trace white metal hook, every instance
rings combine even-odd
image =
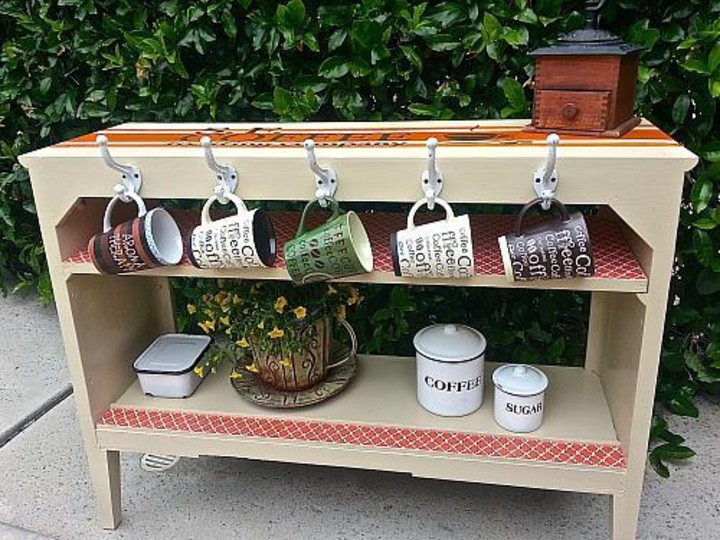
[[[533,177],[533,185],[536,195],[544,200],[540,206],[545,210],[549,210],[551,203],[551,199],[555,197],[559,180],[556,167],[557,155],[557,147],[560,141],[560,137],[555,133],[548,135],[547,140],[548,155],[546,164],[537,168]]]
[[[236,192],[238,184],[238,176],[237,171],[232,165],[220,165],[215,159],[212,150],[212,142],[209,136],[203,136],[200,141],[204,151],[206,162],[209,168],[217,174],[217,183],[214,189],[214,193],[221,204],[228,204],[229,201],[226,195]]]
[[[427,157],[427,169],[422,173],[421,186],[424,194],[428,201],[428,209],[434,210],[435,198],[439,196],[442,190],[443,186],[444,177],[442,172],[436,168],[436,149],[439,141],[433,137],[427,139],[426,143]]]
[[[121,173],[121,183],[114,186],[114,190],[123,202],[130,202],[131,199],[128,193],[136,193],[140,190],[142,183],[142,176],[138,167],[130,164],[126,165],[121,164],[114,160],[109,151],[108,146],[108,138],[104,135],[97,135],[96,142],[100,150],[101,156],[107,166]]]
[[[330,168],[324,168],[320,167],[317,161],[315,153],[315,143],[313,139],[306,139],[304,142],[304,147],[306,151],[308,164],[315,176],[316,191],[315,195],[322,207],[327,207],[326,197],[333,197],[337,187],[337,176],[334,170]]]

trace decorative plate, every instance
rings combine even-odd
[[[357,374],[357,356],[351,358],[345,363],[328,371],[326,378],[321,382],[312,387],[298,391],[284,391],[276,389],[263,382],[257,374],[238,366],[236,370],[244,375],[240,378],[231,378],[231,383],[243,399],[264,407],[283,409],[291,409],[309,406],[320,403],[338,394],[348,386]],[[348,348],[344,346],[335,346],[333,353],[333,361],[342,359],[348,352]]]

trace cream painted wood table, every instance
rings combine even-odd
[[[175,329],[169,276],[288,279],[281,253],[276,269],[204,271],[185,264],[120,276],[99,275],[86,256],[87,241],[101,226],[102,213],[120,176],[103,163],[93,133],[27,154],[19,159],[30,171],[102,526],[113,529],[121,521],[119,451],[167,453],[188,456],[213,455],[407,472],[414,476],[606,494],[612,497],[613,539],[632,539],[635,535],[684,173],[696,164],[696,157],[645,121],[620,140],[564,137],[559,148],[559,198],[567,204],[599,205],[601,211],[589,221],[598,267],[595,278],[508,284],[503,277],[496,236],[509,230],[512,217],[479,215],[472,217],[477,275],[465,281],[414,280],[393,276],[387,245],[390,231],[402,227],[403,215],[362,213],[373,243],[375,271],[347,281],[489,287],[584,290],[592,294],[585,368],[546,367],[550,381],[544,425],[536,432],[519,436],[504,431],[493,422],[491,391],[479,411],[463,418],[441,418],[423,410],[415,400],[413,358],[361,356],[357,381],[342,395],[318,406],[291,411],[268,410],[248,404],[235,395],[225,373],[210,378],[187,400],[154,399],[141,394],[131,363],[158,335]],[[522,204],[533,197],[532,174],[547,159],[545,137],[521,131],[527,121],[468,121],[427,123],[279,124],[127,124],[102,131],[117,162],[136,164],[143,177],[141,196],[150,201],[208,198],[215,180],[203,157],[200,138],[210,136],[218,163],[235,165],[240,179],[237,195],[249,200],[309,200],[315,193],[314,177],[307,167],[303,140],[313,137],[320,165],[332,167],[338,174],[337,198],[342,202],[413,202],[422,196],[420,177],[425,168],[426,138],[438,138],[437,163],[446,178],[442,196],[452,203]],[[280,244],[294,232],[297,214],[274,213]],[[192,227],[198,216],[176,214],[184,230]]]

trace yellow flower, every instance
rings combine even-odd
[[[246,348],[250,346],[249,342],[245,339],[247,338],[242,338],[242,339],[235,342],[236,345],[243,348]]]
[[[283,296],[279,296],[274,304],[274,308],[277,313],[282,314],[284,310],[285,306],[287,306],[288,302],[286,298]]]
[[[255,373],[259,373],[259,369],[256,363],[254,361],[253,363],[245,366],[246,369],[251,372]]]
[[[296,319],[303,319],[305,318],[307,313],[307,309],[303,306],[299,306],[293,310],[294,315],[295,313]]]
[[[243,376],[243,374],[233,370],[230,375],[231,380],[232,379],[236,379],[244,377]]]
[[[192,315],[193,314],[197,312],[197,308],[195,305],[188,303],[187,306],[187,312]]]
[[[228,305],[222,305],[221,307],[221,311],[224,313],[228,313],[230,310],[230,306]]]
[[[204,374],[204,366],[200,365],[199,365],[194,368],[194,373],[198,375],[198,376],[202,378]]]
[[[210,333],[211,331],[215,331],[215,320],[207,320],[203,323],[199,323],[198,326],[206,333]]]
[[[276,326],[269,333],[268,331],[268,335],[271,339],[275,339],[282,338],[285,334],[284,330],[280,329]]]
[[[353,305],[358,303],[361,299],[361,297],[358,290],[354,287],[350,287],[350,295],[347,301],[348,306],[349,305]]]
[[[286,358],[281,361],[281,364],[286,367],[290,367],[291,366],[291,362],[289,358]]]
[[[339,319],[344,320],[346,319],[346,306],[344,305],[339,305],[337,308],[337,315]]]
[[[262,330],[263,329],[265,328],[264,321],[261,321],[257,326],[257,328]]]
[[[221,323],[226,326],[230,326],[230,322],[229,315],[225,315],[227,316],[221,317],[219,319],[220,323]]]
[[[242,301],[240,297],[236,294],[233,294],[232,299],[232,301],[233,305],[237,305],[241,303]]]
[[[337,290],[330,284],[328,284],[328,295],[332,295],[337,293]]]
[[[227,327],[225,331],[226,335],[230,336],[232,332],[232,328],[231,327]]]
[[[214,299],[217,304],[221,303],[224,297],[225,292],[219,292],[215,295]]]

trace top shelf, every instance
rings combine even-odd
[[[376,212],[359,214],[366,228],[373,249],[374,271],[340,280],[349,282],[390,284],[470,286],[601,291],[647,293],[647,277],[624,237],[621,222],[608,217],[588,216],[587,221],[595,256],[596,274],[591,278],[583,278],[507,283],[496,238],[512,230],[516,215],[471,215],[471,220],[476,275],[470,278],[461,279],[405,278],[394,275],[389,243],[391,233],[405,227],[406,218],[405,214]],[[185,256],[180,265],[163,267],[125,275],[150,275],[176,277],[235,278],[273,280],[289,280],[285,266],[283,248],[285,242],[294,236],[299,223],[299,214],[294,212],[269,212],[276,232],[278,252],[274,268],[230,269],[196,269]],[[98,274],[86,249],[80,249],[64,260],[65,274]],[[200,219],[197,212],[172,210],[187,245],[189,235]],[[310,215],[309,227],[319,225],[326,217],[318,212]],[[417,224],[428,222],[430,215],[424,213],[417,216]]]

